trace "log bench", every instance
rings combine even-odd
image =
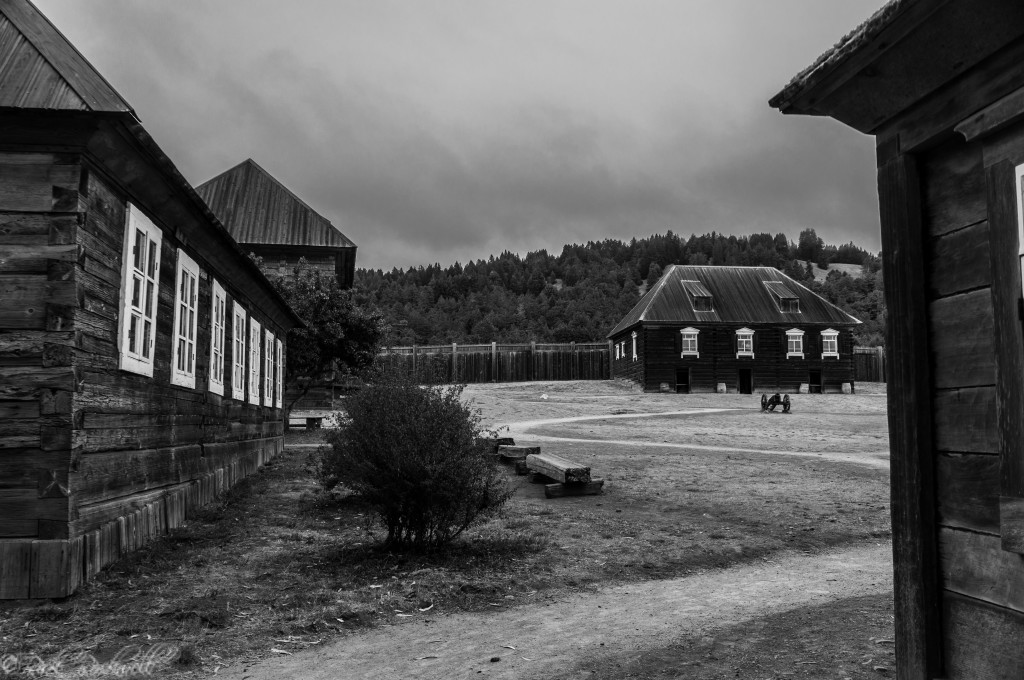
[[[499,445],[497,451],[499,459],[503,462],[509,462],[524,461],[528,455],[535,454],[540,454],[540,446],[531,447],[508,445]]]
[[[545,484],[545,497],[550,498],[584,495],[595,495],[602,492],[603,480],[591,478],[590,468],[563,457],[551,454],[538,454],[526,455],[525,463],[526,467],[533,472],[531,480],[536,482],[552,480],[558,483]]]

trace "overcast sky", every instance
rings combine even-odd
[[[557,254],[563,244],[608,238],[628,239],[672,230],[679,234],[782,232],[793,238],[811,226],[829,243],[854,242],[874,252],[880,248],[872,139],[828,119],[782,116],[766,103],[796,74],[884,3],[880,0],[357,0],[35,0],[40,8],[132,105],[149,131],[192,184],[199,184],[250,156],[357,243],[357,266],[386,268],[477,259],[506,250],[522,253],[543,248]]]

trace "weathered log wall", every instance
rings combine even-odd
[[[65,596],[104,565],[182,522],[188,509],[207,502],[282,450],[282,409],[253,405],[230,398],[233,343],[225,342],[225,389],[223,397],[208,391],[211,330],[210,313],[213,278],[225,288],[228,299],[226,338],[232,338],[231,301],[240,300],[251,316],[283,342],[286,331],[224,277],[217,276],[215,266],[183,240],[175,226],[161,222],[160,213],[144,209],[162,229],[162,238],[154,370],[152,378],[120,370],[118,338],[122,258],[128,192],[92,162],[74,154],[0,153],[0,598]],[[193,389],[170,385],[176,251],[181,246],[200,266],[196,383]]]

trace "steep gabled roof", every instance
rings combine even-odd
[[[44,15],[29,0],[0,0],[0,108],[63,110],[127,113],[135,116],[132,108]]]
[[[198,193],[240,244],[271,244],[354,248],[355,244],[327,219],[315,211],[250,158],[195,188]]]
[[[687,324],[713,322],[736,324],[762,324],[766,323],[852,325],[860,322],[778,270],[770,267],[727,267],[671,265],[639,302],[615,327],[607,337],[612,337],[640,323],[667,324]],[[694,311],[690,291],[701,289],[690,282],[696,282],[713,297],[713,311]],[[800,312],[782,312],[775,298],[781,295],[783,299],[797,298]]]

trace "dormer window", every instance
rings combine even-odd
[[[691,357],[699,358],[698,343],[698,338],[699,330],[691,327],[680,330],[680,358]]]
[[[697,281],[686,280],[681,282],[683,288],[690,300],[694,312],[713,312],[713,298],[710,291],[701,283]]]
[[[754,350],[753,343],[754,331],[748,328],[742,328],[736,331],[736,358],[745,357],[754,358]]]
[[[764,285],[768,289],[780,312],[787,313],[800,313],[800,308],[799,299],[782,281],[763,281]]]
[[[787,359],[794,358],[804,359],[803,344],[804,331],[795,328],[787,331],[786,330],[787,353]]]

